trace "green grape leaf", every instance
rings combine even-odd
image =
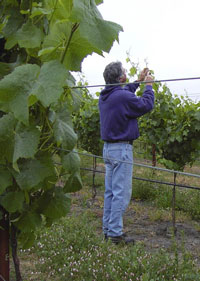
[[[1,79],[8,74],[12,72],[13,68],[13,64],[9,63],[6,63],[0,62],[0,79]]]
[[[42,50],[39,53],[43,61],[46,61],[56,59],[60,59],[65,51],[66,45],[68,46],[67,51],[64,57],[63,62],[67,69],[77,71],[81,69],[81,63],[86,56],[95,52],[100,55],[103,55],[102,50],[108,52],[111,48],[114,40],[118,40],[118,35],[119,31],[122,31],[122,27],[112,22],[104,21],[95,4],[94,0],[89,2],[85,0],[78,1],[74,0],[72,11],[68,8],[68,12],[71,13],[70,18],[68,19],[66,15],[64,19],[56,21],[52,26],[49,35],[45,37]],[[81,23],[76,31],[72,32],[72,23],[68,20],[70,19],[73,23]],[[59,2],[58,8],[64,1]]]
[[[41,57],[45,55],[51,54],[52,52],[56,50],[56,47],[49,47],[42,49],[41,49],[38,53],[39,58],[41,55]]]
[[[61,145],[62,143],[62,147],[65,149],[72,150],[74,147],[77,141],[77,136],[74,131],[72,127],[72,123],[71,119],[70,114],[67,110],[65,107],[61,109],[54,114],[55,115],[54,118],[55,118],[53,127],[54,135],[58,145]]]
[[[199,122],[194,125],[194,126],[196,130],[200,131],[200,123]]]
[[[93,46],[99,49],[104,51],[109,52],[113,44],[113,40],[118,40],[118,33],[123,30],[121,26],[115,23],[103,20],[101,15],[97,8],[94,0],[89,1],[87,0],[73,0],[73,7],[70,19],[74,22],[80,22],[80,26],[79,28],[81,36],[88,40]]]
[[[0,196],[6,189],[6,188],[12,185],[12,176],[10,172],[6,169],[2,167],[0,167]]]
[[[24,19],[23,17],[16,8],[11,8],[13,9],[9,9],[9,15],[8,20],[4,28],[3,29],[3,35],[7,38],[16,33],[19,28],[20,28],[23,23]]]
[[[38,54],[44,62],[45,61],[53,60],[57,59],[59,60],[64,49],[63,42],[66,42],[70,35],[71,28],[71,24],[67,21],[57,21],[51,28],[48,35],[46,36],[45,36],[43,44],[41,49]]]
[[[28,10],[30,14],[30,9],[29,11],[30,7],[29,1],[23,0],[21,0],[20,3],[20,10],[21,8],[20,12],[23,10]],[[32,8],[36,6],[34,5],[37,5],[37,2],[34,1],[32,4]]]
[[[55,219],[57,219],[61,217],[66,215],[69,211],[70,207],[70,198],[66,195],[63,192],[62,188],[58,187],[52,190],[45,192],[42,196],[38,201],[39,211],[40,212],[48,218]]]
[[[43,32],[38,28],[30,21],[27,21],[27,22],[23,24],[21,28],[14,34],[10,37],[6,44],[6,48],[10,49],[10,48],[14,47],[14,46],[17,42],[21,48],[35,48],[40,47],[42,41],[44,36]]]
[[[16,34],[14,34],[10,36],[7,40],[5,45],[5,49],[9,49],[8,50],[13,48],[17,43],[17,41]]]
[[[80,170],[80,158],[78,154],[74,151],[71,152],[62,156],[61,161],[62,161],[62,165],[63,169],[69,172],[70,173],[75,173],[75,172]]]
[[[103,2],[103,0],[95,0],[96,5],[102,4]]]
[[[91,44],[91,41],[83,36],[82,35],[80,32],[79,28],[74,34],[72,38],[71,42],[66,55],[65,54],[64,62],[63,62],[67,69],[74,71],[80,71],[81,69],[81,64],[84,58],[88,55],[93,53],[94,52],[98,54],[103,56],[103,54],[101,50],[95,46]]]
[[[78,191],[82,189],[82,181],[79,173],[77,171],[76,173],[70,176],[65,185],[63,188],[63,190],[65,193],[69,193]]]
[[[31,19],[37,16],[46,15],[50,14],[52,12],[50,10],[42,8],[39,8],[33,7],[32,12],[30,17]]]
[[[31,189],[44,181],[44,179],[48,179],[48,178],[56,180],[56,177],[54,165],[50,156],[46,155],[44,156],[46,157],[42,157],[39,159],[29,159],[22,162],[24,163],[19,164],[19,167],[20,173],[15,172],[14,174],[15,178],[21,189],[28,191],[31,190]]]
[[[45,37],[43,45],[43,49],[39,51],[39,55],[43,61],[55,60],[55,59],[59,60],[62,56],[65,49],[63,42],[68,42],[70,35],[72,27],[71,23],[65,20],[66,21],[59,21],[54,24],[51,29],[49,35]],[[63,62],[67,69],[77,71],[75,70],[80,70],[81,66],[80,65],[84,57],[93,52],[95,52],[102,55],[102,51],[92,45],[88,40],[81,36],[78,29],[73,35]]]
[[[28,65],[23,65],[15,68],[15,70],[10,74],[4,77],[0,82],[0,110],[7,112],[13,112],[16,119],[17,119],[25,124],[28,124],[28,97],[34,84],[40,69],[39,66],[27,64]]]
[[[40,133],[38,129],[34,127],[26,127],[23,125],[19,125],[17,129],[16,128],[15,137],[14,153],[13,158],[13,165],[15,168],[16,170],[16,163],[19,158],[33,158],[36,152],[37,152],[37,148],[39,143]]]
[[[77,90],[79,89],[73,89],[75,90],[71,90],[72,104],[72,110],[74,111],[78,111],[80,108],[81,103],[82,99],[82,95],[81,91]]]
[[[200,110],[197,111],[197,113],[196,111],[194,115],[197,120],[200,121]]]
[[[38,28],[30,21],[28,21],[21,27],[16,34],[19,46],[22,48],[33,48],[40,47],[42,41],[44,36],[42,31]]]
[[[33,232],[35,231],[30,231],[32,232],[20,232],[19,237],[18,235],[19,242],[20,240],[20,245],[21,245],[23,249],[27,249],[31,247],[33,244],[35,240],[36,236],[37,235]],[[40,225],[40,221],[38,219],[38,221]]]
[[[38,100],[40,100],[44,106],[48,106],[52,103],[56,102],[60,97],[63,91],[62,87],[64,84],[67,76],[67,72],[64,66],[58,61],[49,61],[51,62],[44,63],[42,67],[41,68],[40,74],[32,91],[32,94],[37,96]]]
[[[25,211],[21,216],[17,222],[15,222],[15,224],[21,231],[26,233],[26,232],[30,233],[31,231],[36,229],[37,227],[41,225],[42,221],[41,215],[37,213],[32,210],[28,210],[30,211]]]
[[[12,161],[13,154],[14,150],[14,129],[16,122],[16,121],[12,113],[8,113],[10,114],[6,114],[0,118],[0,163],[4,163],[4,161]]]
[[[19,191],[14,191],[16,192],[9,192],[4,195],[5,196],[0,197],[0,203],[8,212],[13,213],[22,209],[24,201],[24,196],[23,192]]]
[[[59,20],[64,20],[68,19],[71,13],[72,6],[73,0],[67,0],[69,1],[63,0],[56,1],[52,0],[45,0],[45,8],[51,11],[51,14],[53,10],[53,17],[51,18],[51,22],[52,26]]]
[[[68,71],[66,81],[66,86],[71,87],[75,86],[76,82],[76,80],[72,74]]]
[[[57,119],[53,127],[54,131],[54,135],[58,145],[62,144],[62,147],[69,150],[73,149],[75,145],[77,140],[77,136],[74,131],[72,127],[68,124],[67,123],[62,121],[61,119]]]

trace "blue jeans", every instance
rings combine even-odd
[[[132,184],[133,162],[133,148],[131,144],[125,143],[110,143],[104,142],[103,155],[106,169],[105,182],[104,204],[103,223],[103,231],[105,235],[112,236],[119,236],[123,234],[123,215],[130,201],[132,192]],[[125,161],[131,163],[131,164],[120,162],[120,160]]]

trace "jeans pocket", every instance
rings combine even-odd
[[[122,150],[120,149],[113,149],[108,151],[108,156],[110,160],[114,166],[118,165],[122,159]]]
[[[126,149],[124,155],[124,160],[128,162],[133,163],[133,149],[132,145],[127,144]]]

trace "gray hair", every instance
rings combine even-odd
[[[122,64],[121,62],[113,62],[109,64],[108,64],[105,69],[103,73],[104,79],[107,85],[108,84],[118,83],[121,81],[119,81],[122,75],[123,75]]]

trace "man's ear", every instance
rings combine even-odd
[[[126,78],[127,78],[125,73],[122,73],[124,74],[120,77],[119,82],[122,83],[126,82]]]

